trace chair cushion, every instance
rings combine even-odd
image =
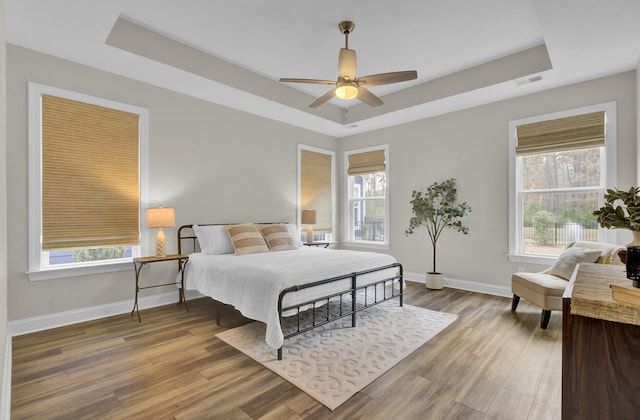
[[[562,254],[557,259],[553,266],[549,269],[549,274],[557,276],[567,280],[569,280],[575,268],[578,263],[595,263],[602,254],[601,249],[591,249],[573,246],[564,250]]]
[[[569,282],[566,280],[550,274],[540,273],[535,273],[521,272],[512,274],[512,290],[522,287],[542,295],[559,296],[561,297],[565,289]],[[524,296],[518,295],[525,298],[529,300],[528,296]]]

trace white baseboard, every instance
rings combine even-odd
[[[5,343],[4,360],[2,361],[3,365],[3,370],[2,387],[0,397],[0,420],[10,420],[11,394],[12,363],[12,339],[7,330]]]
[[[444,277],[444,286],[447,287],[475,292],[504,297],[512,297],[511,287],[507,286],[500,286],[483,283]],[[426,274],[423,274],[405,272],[404,275],[405,280],[415,282],[425,283]]]
[[[44,330],[111,316],[131,312],[134,303],[133,299],[124,301],[57,313],[48,315],[13,321],[9,321],[7,328],[7,336],[11,337]],[[175,291],[139,298],[139,308],[144,309],[168,304],[176,302],[177,296],[177,292]],[[202,297],[198,292],[186,290],[186,300]]]

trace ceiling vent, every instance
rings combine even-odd
[[[541,81],[543,79],[542,75],[538,75],[523,79],[519,80],[515,83],[519,86],[520,86]]]

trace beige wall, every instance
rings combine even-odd
[[[634,185],[636,178],[636,72],[628,72],[619,75],[461,111],[343,139],[339,144],[339,156],[346,150],[386,143],[390,144],[390,252],[404,264],[405,272],[422,274],[431,269],[431,246],[425,232],[406,237],[404,233],[411,215],[409,203],[411,191],[451,177],[457,178],[459,198],[470,203],[474,209],[467,220],[471,231],[467,236],[454,231],[445,232],[438,243],[438,268],[446,277],[508,287],[511,273],[520,267],[539,271],[541,267],[510,263],[506,256],[508,250],[508,124],[510,120],[598,103],[617,101],[618,133],[618,186]],[[623,231],[619,236],[622,243],[631,239]]]
[[[9,387],[10,384],[3,383],[5,376],[4,368],[11,368],[4,365],[5,355],[5,343],[7,339],[7,196],[6,147],[7,143],[6,116],[6,77],[7,73],[6,66],[6,49],[4,17],[4,1],[0,0],[0,394],[0,418],[3,414],[3,403],[8,404],[8,402],[1,399],[6,395],[3,391],[5,387]]]
[[[268,221],[296,221],[296,187],[297,143],[336,150],[336,139],[227,108],[25,49],[9,45],[8,50],[8,88],[9,110],[8,162],[7,175],[12,181],[8,187],[9,236],[11,240],[9,251],[9,320],[16,320],[133,299],[134,271],[32,282],[27,279],[27,112],[27,82],[31,81],[140,106],[149,109],[149,197],[151,205],[175,206],[177,224],[217,222]],[[150,273],[142,273],[158,280],[175,276],[175,267],[164,269],[153,264]],[[175,229],[166,229],[169,253],[176,251]],[[142,291],[146,295],[166,291],[161,288]],[[142,237],[152,239],[155,232]]]

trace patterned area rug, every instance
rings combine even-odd
[[[264,343],[265,325],[259,321],[217,334],[220,339],[235,347],[292,383],[329,408],[334,410],[356,393],[390,369],[453,322],[458,315],[433,311],[409,305],[399,307],[397,301],[389,301],[358,313],[357,328],[351,328],[351,318],[342,319],[286,340],[283,349],[283,360],[278,362],[276,352]]]

